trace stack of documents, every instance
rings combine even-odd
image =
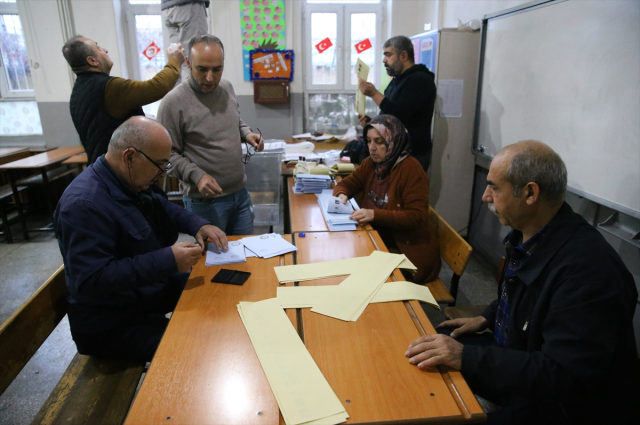
[[[352,231],[356,230],[357,221],[348,218],[349,214],[328,212],[331,206],[335,205],[335,201],[332,200],[333,196],[333,192],[331,189],[327,189],[316,195],[323,215],[328,226],[331,231]]]
[[[241,239],[240,241],[246,248],[259,257],[265,258],[270,258],[298,250],[297,248],[277,234],[272,233],[258,236],[249,237]]]
[[[288,425],[304,424],[309,425],[321,424],[330,425],[345,422],[349,415],[306,348],[277,299],[273,298],[257,302],[241,302],[236,306],[275,397],[285,422]]]
[[[296,174],[297,179],[296,184],[294,187],[294,193],[313,193],[317,194],[321,193],[324,189],[328,189],[331,184],[331,178],[329,175],[307,174]]]
[[[246,263],[245,250],[243,244],[237,241],[233,241],[228,243],[228,251],[219,251],[214,243],[208,243],[205,264],[207,266],[213,266],[237,263]]]

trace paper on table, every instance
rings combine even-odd
[[[338,163],[340,164],[334,164],[332,168],[337,171],[335,172],[342,173],[349,173],[354,172],[355,168],[354,164]]]
[[[249,258],[250,257],[258,257],[255,253],[248,248],[246,247],[244,247],[245,251],[245,257]]]
[[[371,256],[367,256],[333,261],[285,266],[278,266],[273,268],[280,283],[285,283],[305,281],[334,277],[338,276],[349,275],[369,266],[372,260]],[[404,255],[400,254],[403,260],[397,267],[402,269],[417,270],[417,267],[412,264]]]
[[[297,139],[311,138],[314,137],[310,134],[312,133],[306,132],[308,133],[296,134],[298,135],[293,135],[292,138]]]
[[[286,424],[291,425],[314,423],[321,424],[335,424],[343,422],[349,417],[340,401],[328,383],[311,356],[276,298],[253,303],[241,301],[237,308],[278,404]]]
[[[366,100],[365,96],[358,87],[356,90],[356,100],[355,105],[357,113],[361,115],[365,115]],[[356,73],[358,77],[363,79],[363,80],[367,81],[369,70],[369,66],[364,63],[359,57],[356,64]]]
[[[218,251],[216,247],[212,242],[208,243],[205,264],[206,266],[210,266],[239,263],[245,263],[246,261],[245,253],[243,245],[237,241],[233,241],[228,243],[228,250],[225,252]]]
[[[462,117],[463,94],[464,90],[464,80],[439,80],[437,92],[440,103],[440,117],[448,117],[455,118]]]
[[[286,144],[285,149],[286,154],[309,153],[313,152],[315,145],[311,142],[303,141],[305,142]]]
[[[281,287],[277,288],[277,297],[280,303],[283,308],[312,308],[319,299],[334,299],[336,295],[335,290],[339,285],[331,286],[307,286]],[[411,300],[418,300],[429,304],[440,311],[440,308],[435,300],[428,287],[405,281],[385,282],[370,302],[376,303]]]
[[[341,199],[337,197],[332,196],[328,198],[327,207],[327,213],[344,214],[351,214],[354,212],[354,208],[350,202],[343,204]]]
[[[283,239],[280,235],[272,233],[273,234],[266,234],[258,236],[244,238],[239,241],[252,251],[257,255],[263,258],[269,258],[298,250],[295,246]]]

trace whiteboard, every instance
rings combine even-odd
[[[521,140],[531,139],[540,140],[551,146],[563,159],[567,167],[569,190],[603,204],[640,218],[640,1],[570,0],[485,20],[484,62],[480,65],[482,81],[477,125],[476,144],[485,146],[485,154],[493,156],[503,147]]]

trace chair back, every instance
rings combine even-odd
[[[52,332],[67,312],[66,296],[67,292],[63,265],[12,315],[0,327],[0,395],[2,394]]]
[[[472,247],[437,213],[430,205],[429,212],[430,218],[438,230],[440,245],[440,250],[441,256],[453,271],[457,275],[462,275],[472,252]]]

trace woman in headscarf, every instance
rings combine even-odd
[[[350,217],[361,223],[370,223],[378,232],[390,252],[403,253],[417,268],[417,273],[406,277],[416,283],[424,284],[435,280],[439,274],[441,262],[437,230],[429,218],[429,181],[419,162],[409,155],[408,133],[403,125],[396,117],[389,115],[379,115],[370,121],[363,129],[363,136],[367,144],[370,154],[352,174],[336,185],[333,194],[341,199],[343,203],[358,193],[365,192],[359,209]]]

